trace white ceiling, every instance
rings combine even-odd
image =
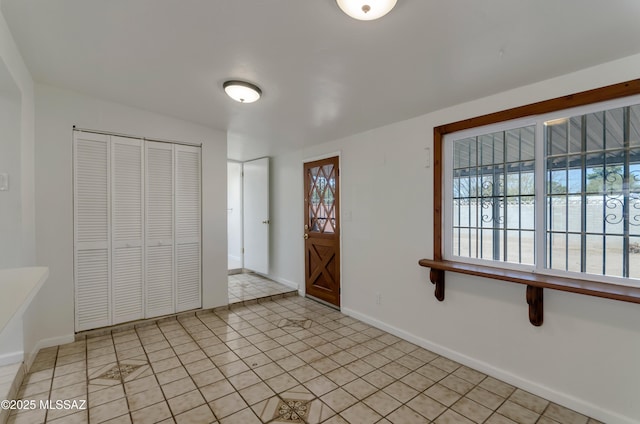
[[[380,21],[358,22],[341,13],[334,0],[2,0],[2,10],[34,80],[229,131],[229,158],[244,160],[335,139],[449,106],[640,52],[640,0],[399,0],[395,9]],[[221,84],[228,78],[246,79],[259,85],[265,95],[259,102],[247,105],[235,103],[224,95]]]

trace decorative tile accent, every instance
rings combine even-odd
[[[294,319],[286,318],[279,321],[277,325],[278,328],[294,329],[298,328],[303,329],[307,329],[311,327],[312,321],[308,319]]]
[[[97,385],[106,386],[118,384],[121,384],[121,381],[119,371],[118,364],[114,363],[110,363],[89,371],[89,381],[90,385]]]
[[[273,397],[256,405],[254,409],[261,419],[265,422],[270,422],[282,424],[288,423],[321,422],[318,420],[327,418],[334,414],[323,410],[323,404],[318,400],[313,400],[314,396],[303,389],[295,389],[284,393],[279,397]]]
[[[113,368],[103,375],[98,378],[101,378],[122,379],[132,373],[141,366],[133,365],[121,365],[121,366]]]
[[[110,364],[100,368],[89,375],[90,384],[105,385],[112,385],[133,380],[149,369],[148,363],[141,361],[128,360],[119,364]]]
[[[303,422],[303,419],[307,416],[310,402],[296,399],[284,399],[279,401],[274,418],[277,416],[279,421],[288,422],[294,422],[298,423]]]

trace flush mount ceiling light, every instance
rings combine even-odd
[[[345,13],[353,18],[360,20],[375,20],[385,15],[394,8],[398,0],[336,0],[338,5]]]
[[[224,82],[223,87],[226,94],[234,100],[241,103],[251,103],[256,101],[260,98],[262,93],[260,88],[253,84],[247,82],[235,80],[231,80]]]

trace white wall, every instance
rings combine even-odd
[[[0,112],[3,116],[0,121],[2,128],[0,135],[3,139],[0,143],[0,156],[5,156],[0,162],[0,172],[9,172],[11,183],[10,191],[1,193],[0,201],[3,205],[0,211],[0,217],[3,223],[0,229],[0,268],[17,267],[25,265],[33,265],[35,261],[35,223],[33,174],[34,166],[34,104],[33,81],[9,30],[3,15],[0,12],[0,64],[2,76],[0,79],[2,103]]]
[[[0,82],[2,93],[0,97],[0,139],[0,172],[8,172],[10,180],[10,191],[0,193],[0,268],[18,267],[36,264],[35,243],[34,139],[35,114],[34,109],[34,84],[30,73],[23,60],[2,13],[0,11]],[[18,349],[16,360],[22,357],[25,345],[29,339],[29,349],[37,343],[33,330],[34,326],[25,324],[33,315],[30,307],[22,317],[17,318],[11,328],[6,328],[2,335],[5,350]]]
[[[228,188],[227,195],[227,219],[228,255],[229,269],[242,268],[242,164],[237,162],[228,162],[227,184]]]
[[[273,158],[272,278],[304,285],[302,169],[303,159],[341,151],[341,198],[342,216],[351,214],[351,220],[342,219],[342,299],[343,311],[393,332],[440,353],[559,403],[610,423],[640,422],[640,366],[640,305],[545,289],[544,325],[536,328],[529,323],[524,286],[450,273],[446,275],[446,299],[441,304],[434,297],[427,269],[417,266],[419,258],[432,258],[433,173],[424,148],[433,148],[433,127],[471,117],[636,78],[640,63],[639,55],[453,107],[342,139]],[[375,292],[381,293],[381,305],[376,305]]]
[[[226,181],[227,172],[226,147],[226,134],[198,125],[45,85],[36,85],[36,158],[37,258],[39,264],[49,266],[50,270],[49,280],[36,300],[40,326],[34,339],[49,338],[42,345],[57,343],[73,335],[74,329],[72,155],[72,125],[82,128],[110,131],[145,137],[202,143],[203,247],[203,307],[209,308],[227,304]]]
[[[7,173],[9,180],[9,190],[0,192],[0,252],[0,268],[11,268],[23,265],[22,238],[22,222],[21,163],[20,159],[21,151],[20,128],[21,111],[19,90],[15,86],[15,91],[0,90],[0,173]],[[0,79],[6,73],[0,69]],[[5,66],[0,60],[0,68]]]

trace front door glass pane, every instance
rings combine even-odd
[[[332,164],[310,168],[309,190],[308,194],[309,198],[309,208],[308,212],[309,216],[309,231],[321,233],[336,233],[335,204],[335,191],[336,187],[335,170]]]

